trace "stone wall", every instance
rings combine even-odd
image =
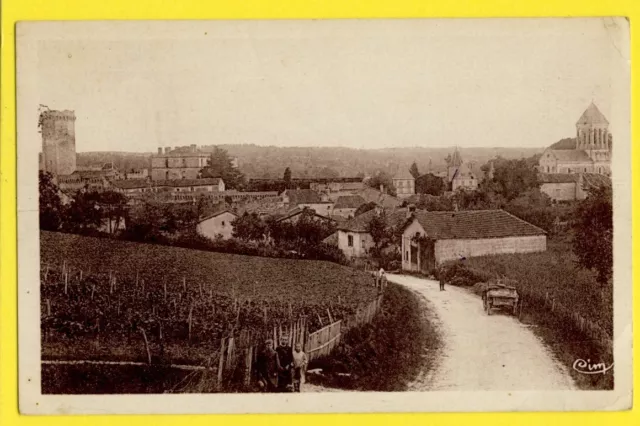
[[[437,264],[451,260],[458,260],[464,257],[474,257],[486,255],[501,254],[526,253],[546,251],[546,235],[539,236],[510,237],[502,238],[473,239],[461,240],[438,240],[435,244],[435,252]]]

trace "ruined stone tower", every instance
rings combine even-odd
[[[68,175],[73,173],[76,169],[75,128],[75,121],[76,119],[74,111],[65,110],[63,111],[45,110],[41,112],[39,124],[41,128],[42,137],[43,169],[55,175]]]

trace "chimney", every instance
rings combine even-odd
[[[162,147],[158,147],[157,150],[158,148],[158,154],[162,154]]]
[[[171,147],[165,147],[165,154],[167,154],[171,151]]]
[[[197,151],[197,147],[196,144],[191,144],[191,152],[194,153]]]
[[[407,211],[406,218],[408,219],[412,217],[416,210],[416,206],[413,204],[409,204],[407,207]]]

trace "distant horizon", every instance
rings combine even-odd
[[[261,148],[294,149],[334,149],[338,150],[342,149],[353,150],[382,151],[387,150],[413,150],[417,149],[434,150],[447,150],[449,149],[453,151],[456,147],[455,145],[447,146],[418,146],[396,147],[391,146],[387,147],[374,148],[339,146],[287,146],[263,145],[252,143],[241,144],[237,143],[232,144],[227,143],[225,144],[218,144],[200,145],[196,148],[218,146],[216,147],[235,146],[253,146]],[[500,146],[482,146],[466,147],[456,146],[460,151],[469,150],[482,150],[486,149],[505,150],[544,150],[555,143],[563,139],[570,139],[568,138],[563,138],[544,147],[534,146],[520,146],[516,147]],[[135,151],[103,150],[76,151],[77,154],[84,153],[111,153],[134,154],[157,154],[157,147],[155,151]],[[189,145],[177,145],[170,148],[178,148],[187,146]]]

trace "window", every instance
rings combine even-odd
[[[225,225],[225,221],[222,221],[221,224],[224,228]]]
[[[365,247],[365,243],[364,239],[362,240],[361,241],[361,246],[363,250]]]
[[[353,242],[354,244],[353,238],[352,234],[351,236],[350,234],[348,237],[348,245],[349,247],[353,247]]]
[[[409,257],[409,251],[405,251],[405,261],[408,261]]]

